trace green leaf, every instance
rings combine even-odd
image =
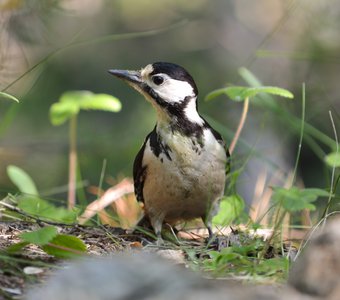
[[[50,109],[50,119],[51,123],[55,126],[61,125],[71,118],[72,117],[78,114],[79,110],[79,106],[75,103],[71,102],[57,102],[52,105]]]
[[[315,205],[311,203],[315,201],[319,197],[328,197],[330,192],[320,189],[314,188],[298,189],[297,187],[293,187],[289,189],[278,187],[273,187],[274,193],[272,198],[275,203],[283,205],[283,208],[290,212],[300,211],[306,209],[315,210]]]
[[[56,227],[52,226],[48,226],[31,232],[27,232],[20,234],[20,237],[23,241],[37,245],[45,245],[55,238],[57,236],[58,232]]]
[[[25,197],[20,199],[18,206],[19,208],[28,214],[44,219],[61,222],[66,223],[74,223],[77,217],[77,213],[73,211],[70,211],[62,207],[56,207],[53,205],[42,199],[31,197]]]
[[[242,101],[246,99],[247,98],[251,98],[255,96],[260,93],[263,93],[277,95],[283,97],[289,98],[293,98],[294,97],[292,93],[287,90],[281,88],[268,86],[256,87],[231,86],[233,87],[229,87],[220,89],[213,91],[206,96],[206,100],[210,100],[219,96],[223,94],[227,95],[230,98],[235,101]]]
[[[11,254],[13,254],[19,252],[26,246],[30,244],[29,242],[23,241],[21,242],[19,242],[11,245],[5,249],[6,253]]]
[[[230,196],[229,196],[222,199],[220,203],[220,206],[218,214],[213,218],[213,224],[218,225],[226,226],[231,224],[243,211],[245,206],[244,201],[241,196],[237,195],[239,194],[235,194]]]
[[[334,167],[340,167],[340,153],[338,152],[333,152],[329,154],[325,157],[325,161],[329,166]]]
[[[261,94],[253,99],[252,98],[252,103],[256,105],[258,105],[262,107],[262,109],[268,109],[275,113],[281,113],[282,109],[275,100],[273,96],[269,94]],[[252,73],[247,69],[243,67],[238,70],[241,77],[249,86],[254,87],[259,87],[263,86],[262,82]]]
[[[93,96],[94,95],[91,91],[81,90],[73,90],[75,91],[70,91],[64,92],[61,96],[59,100],[59,102],[66,103],[72,103],[72,102],[76,103],[79,108],[79,102],[86,98],[89,98]]]
[[[280,258],[276,258],[261,260],[259,264],[258,264],[256,268],[256,272],[259,274],[263,274],[267,276],[271,276],[276,274],[277,273],[282,273],[282,271],[285,275],[288,273],[289,269],[289,261],[286,257],[282,257]]]
[[[17,98],[10,94],[2,92],[0,92],[0,97],[11,100],[16,101],[14,102],[19,102],[19,100]]]
[[[56,257],[61,258],[72,258],[76,256],[79,256],[85,253],[86,253],[86,246],[83,241],[78,238],[74,236],[59,234],[52,240],[46,245],[43,245],[42,248],[45,252]]]
[[[38,196],[38,192],[34,182],[32,179],[25,171],[18,167],[13,165],[9,165],[7,168],[7,174],[10,179],[16,186],[19,190],[22,193],[34,196]]]
[[[100,110],[113,112],[117,112],[121,110],[121,103],[117,98],[107,94],[95,94],[89,91],[69,91],[62,94],[60,98],[59,102],[53,104],[50,109],[50,120],[53,125],[61,125],[72,117],[78,114],[81,109],[86,110]]]
[[[94,94],[90,97],[84,97],[80,102],[80,108],[86,110],[100,110],[104,111],[117,112],[121,110],[121,105],[120,101],[116,98],[110,95],[106,94]]]

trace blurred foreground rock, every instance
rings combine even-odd
[[[42,287],[33,289],[28,295],[26,299],[31,300],[40,300],[44,299],[55,300],[67,300],[80,299],[84,300],[143,299],[155,300],[160,299],[168,300],[173,299],[194,300],[213,299],[231,299],[235,300],[252,299],[318,299],[301,295],[291,288],[274,286],[247,286],[240,283],[218,280],[220,281],[205,279],[184,268],[184,265],[176,265],[155,255],[139,253],[132,253],[128,254],[118,254],[111,258],[96,258],[83,260],[73,263],[67,268],[59,271],[53,276]]]
[[[294,263],[290,273],[289,284],[296,288],[300,292],[314,296],[335,300],[340,299],[340,218],[337,217],[332,220],[326,225],[324,229],[317,232],[307,245],[303,252]]]
[[[258,299],[289,300],[326,299],[333,300],[340,299],[340,219],[334,219],[326,225],[324,229],[315,234],[292,267],[288,285],[283,286],[273,285],[251,285],[229,280],[218,280],[206,279],[186,269],[183,264],[174,265],[174,263],[155,254],[149,254],[141,252],[133,252],[117,254],[109,258],[90,258],[71,263],[65,268],[56,272],[45,284],[30,291],[26,299],[31,300],[63,300],[80,299],[84,300],[145,299],[152,300],[161,299],[168,300],[172,299],[195,300],[207,299],[211,300],[220,299],[235,300]]]

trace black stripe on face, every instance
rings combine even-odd
[[[143,91],[149,95],[160,107],[165,108],[169,105],[168,102],[164,101],[150,86],[144,83],[141,87]]]
[[[170,122],[170,126],[173,132],[175,131],[179,132],[184,135],[189,137],[191,136],[196,137],[199,144],[201,144],[201,138],[203,134],[203,130],[205,127],[205,123],[201,125],[191,121],[187,118],[185,114],[185,110],[190,101],[196,101],[196,99],[192,97],[188,96],[181,101],[180,102],[170,103],[164,100],[148,85],[144,84],[142,87],[143,91],[147,93],[154,100],[156,104],[160,107],[166,112],[167,112],[170,117],[171,121]]]
[[[167,110],[171,116],[172,115],[170,126],[173,131],[177,131],[186,136],[191,137],[195,137],[200,145],[202,144],[201,140],[205,126],[196,123],[189,120],[185,114],[185,110],[190,101],[197,101],[191,97],[186,97],[182,102],[174,103],[168,106]]]

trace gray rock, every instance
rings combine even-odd
[[[72,300],[76,299],[87,300],[137,299],[191,299],[186,296],[193,290],[210,290],[211,286],[207,281],[200,278],[182,266],[175,265],[155,255],[131,253],[129,254],[117,254],[110,258],[88,258],[73,263],[62,270],[57,271],[44,285],[33,290],[28,293],[27,299],[32,300]]]
[[[110,258],[98,258],[86,259],[71,263],[68,267],[58,271],[48,279],[45,284],[30,291],[27,296],[26,300],[73,300],[77,299],[86,300],[109,300],[122,299],[126,300],[141,299],[154,300],[158,299],[167,300],[207,300],[244,300],[248,299],[279,300],[287,299],[296,300],[316,299],[311,297],[297,293],[294,289],[283,286],[255,286],[224,280],[215,280],[205,279],[187,269],[182,265],[176,265],[155,255],[139,253],[130,253],[128,254],[118,254]]]
[[[333,299],[340,299],[340,218],[335,218],[327,224],[323,230],[319,230],[307,245],[292,267],[289,278],[289,284],[296,288],[300,292],[325,298],[329,297]]]

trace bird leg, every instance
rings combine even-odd
[[[212,224],[211,217],[207,216],[202,216],[204,217],[201,217],[208,231],[209,236],[208,239],[208,244],[212,242],[214,239],[214,234],[212,230]]]
[[[157,245],[159,246],[164,244],[164,242],[162,238],[162,229],[163,219],[158,217],[159,218],[152,218],[149,216],[150,217],[150,221],[156,235],[157,239]]]

